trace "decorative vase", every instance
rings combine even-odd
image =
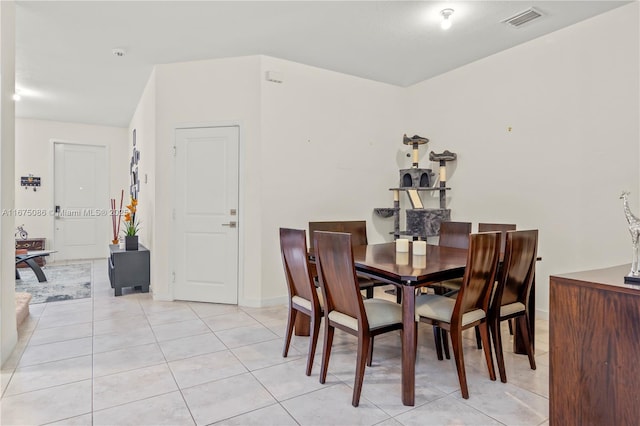
[[[137,235],[135,236],[125,236],[125,250],[129,251],[134,250],[138,250],[138,237]]]

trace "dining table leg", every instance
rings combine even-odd
[[[299,336],[310,336],[310,318],[306,315],[302,314],[298,314],[296,318],[294,335]]]
[[[403,321],[402,344],[402,401],[405,406],[414,406],[415,402],[415,371],[416,349],[415,304],[415,290],[413,286],[409,285],[402,285],[402,303]]]

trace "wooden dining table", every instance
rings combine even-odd
[[[415,366],[416,346],[415,309],[415,289],[438,282],[463,276],[466,265],[467,255],[467,250],[433,245],[427,245],[426,256],[412,256],[412,243],[407,253],[396,252],[394,243],[386,243],[354,247],[354,261],[356,270],[361,274],[396,285],[398,291],[402,292],[403,331],[402,336],[402,401],[404,405],[413,406],[415,402]]]
[[[446,280],[462,277],[465,270],[468,250],[434,245],[426,245],[426,255],[414,256],[412,252],[413,245],[409,244],[409,252],[404,253],[395,251],[395,243],[385,243],[353,247],[355,269],[358,273],[396,286],[396,290],[402,292],[403,329],[402,338],[402,401],[404,405],[413,406],[415,402],[415,358],[416,354],[415,301],[415,295],[416,289]],[[313,252],[310,257],[313,262]]]

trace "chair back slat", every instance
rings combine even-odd
[[[502,256],[505,252],[506,242],[506,235],[507,231],[517,230],[515,229],[517,228],[516,224],[509,224],[487,223],[478,223],[478,232],[492,232],[497,231],[501,232],[500,252]]]
[[[470,234],[470,244],[467,257],[467,264],[461,289],[456,299],[456,303],[452,318],[461,319],[464,313],[477,309],[481,309],[487,312],[491,290],[494,282],[499,258],[499,245],[500,232]]]
[[[351,235],[346,233],[316,231],[313,238],[316,256],[316,263],[320,285],[323,290],[326,302],[326,312],[337,311],[357,319],[360,327],[364,324],[368,324],[361,295],[354,265]]]
[[[314,231],[325,231],[345,233],[351,234],[351,240],[352,246],[367,245],[368,243],[367,236],[366,221],[362,220],[356,221],[335,221],[313,222],[309,222],[309,231],[312,239]]]
[[[503,263],[503,275],[501,281],[496,289],[495,300],[500,302],[499,306],[519,302],[527,305],[535,270],[537,254],[538,230],[528,230],[526,231],[513,231],[507,232],[506,247],[505,257]]]
[[[470,222],[453,222],[449,221],[440,223],[439,242],[439,246],[456,248],[467,249],[469,248],[469,236],[472,226]]]
[[[289,292],[290,298],[296,295],[311,301],[314,306],[318,306],[318,299],[310,272],[308,262],[308,255],[306,235],[305,230],[280,228],[280,238],[281,252],[284,269]]]

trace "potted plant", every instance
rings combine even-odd
[[[125,250],[138,250],[138,238],[139,224],[136,220],[137,205],[138,203],[137,199],[132,197],[130,204],[126,206],[127,210],[124,216],[125,225],[124,229],[125,235]]]

